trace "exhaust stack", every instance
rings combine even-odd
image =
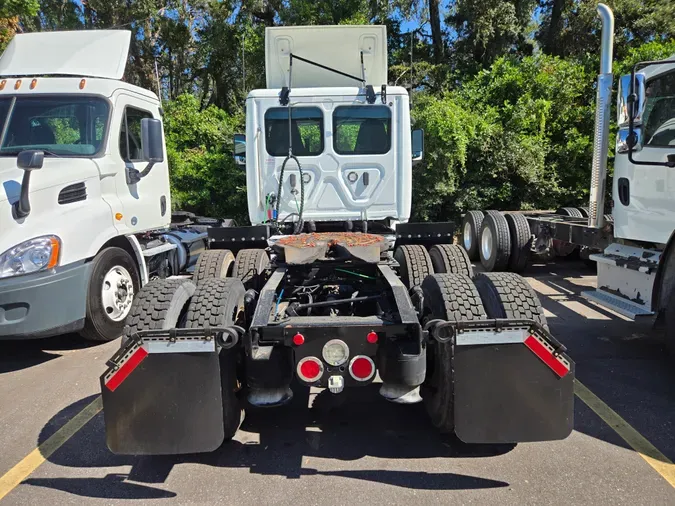
[[[597,91],[595,125],[589,209],[589,227],[602,228],[604,224],[604,207],[607,166],[608,146],[611,96],[613,80],[612,68],[613,58],[614,26],[614,17],[612,11],[607,5],[599,3],[597,9],[602,22],[600,72],[597,81]]]

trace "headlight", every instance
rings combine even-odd
[[[58,264],[60,249],[60,241],[58,237],[54,236],[43,236],[26,241],[4,252],[0,257],[0,278],[5,278],[19,275],[32,273],[53,268]]]

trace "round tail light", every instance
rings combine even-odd
[[[354,379],[358,381],[368,381],[374,376],[376,369],[373,360],[366,356],[356,356],[351,361],[349,365],[349,372]]]
[[[300,379],[309,383],[317,381],[323,375],[324,369],[322,362],[317,357],[305,357],[298,362],[297,369],[297,373]]]

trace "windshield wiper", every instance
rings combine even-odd
[[[25,149],[16,150],[18,149],[10,150],[6,150],[2,149],[0,152],[0,156],[18,156],[18,154],[24,151],[30,151]],[[68,154],[62,154],[60,155],[54,152],[42,149],[34,149],[33,151],[42,151],[46,155],[53,156],[58,158],[62,158]]]

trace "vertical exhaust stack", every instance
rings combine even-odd
[[[597,90],[595,123],[589,213],[589,227],[600,228],[604,225],[604,207],[607,166],[610,111],[613,79],[612,68],[614,33],[614,17],[612,11],[607,5],[599,3],[597,9],[602,22],[600,73],[597,80]]]

